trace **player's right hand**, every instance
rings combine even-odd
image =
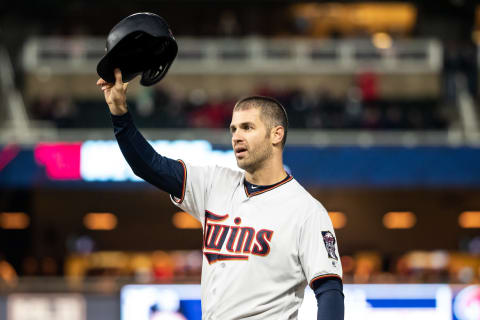
[[[109,106],[110,112],[114,115],[123,115],[128,111],[126,103],[126,95],[128,84],[128,82],[123,84],[121,71],[118,68],[114,70],[115,78],[115,84],[109,83],[104,80],[105,79],[100,78],[96,84],[101,88],[104,93],[105,100]]]

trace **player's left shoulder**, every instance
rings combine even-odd
[[[292,200],[299,206],[304,209],[300,211],[305,215],[309,216],[313,214],[329,214],[321,202],[317,199],[309,192],[297,181],[294,178],[290,187],[291,189],[291,193],[295,195]]]

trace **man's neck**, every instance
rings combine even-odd
[[[283,167],[283,163],[281,162],[276,164],[271,164],[271,166],[265,166],[253,172],[245,171],[245,179],[249,182],[253,184],[260,185],[272,185],[286,178],[287,174]]]

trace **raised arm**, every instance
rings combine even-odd
[[[178,198],[182,197],[185,169],[183,163],[160,155],[152,147],[137,129],[128,110],[126,102],[126,94],[128,83],[123,83],[120,70],[116,68],[115,72],[116,84],[108,83],[102,79],[97,80],[97,85],[102,89],[111,114],[115,135],[123,155],[135,174],[146,181]]]

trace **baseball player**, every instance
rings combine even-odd
[[[135,174],[152,184],[169,193],[174,204],[193,215],[203,225],[202,318],[210,320],[248,319],[296,319],[307,283],[314,291],[318,302],[318,319],[335,320],[344,318],[342,271],[335,234],[327,212],[295,179],[284,170],[282,155],[287,135],[288,121],[284,108],[273,98],[255,96],[242,99],[234,106],[230,128],[233,149],[238,165],[243,171],[237,171],[217,166],[198,166],[164,157],[156,153],[136,128],[126,105],[127,83],[123,83],[120,69],[115,69],[115,85],[99,79],[97,84],[102,89],[111,114],[115,135],[124,156]]]

